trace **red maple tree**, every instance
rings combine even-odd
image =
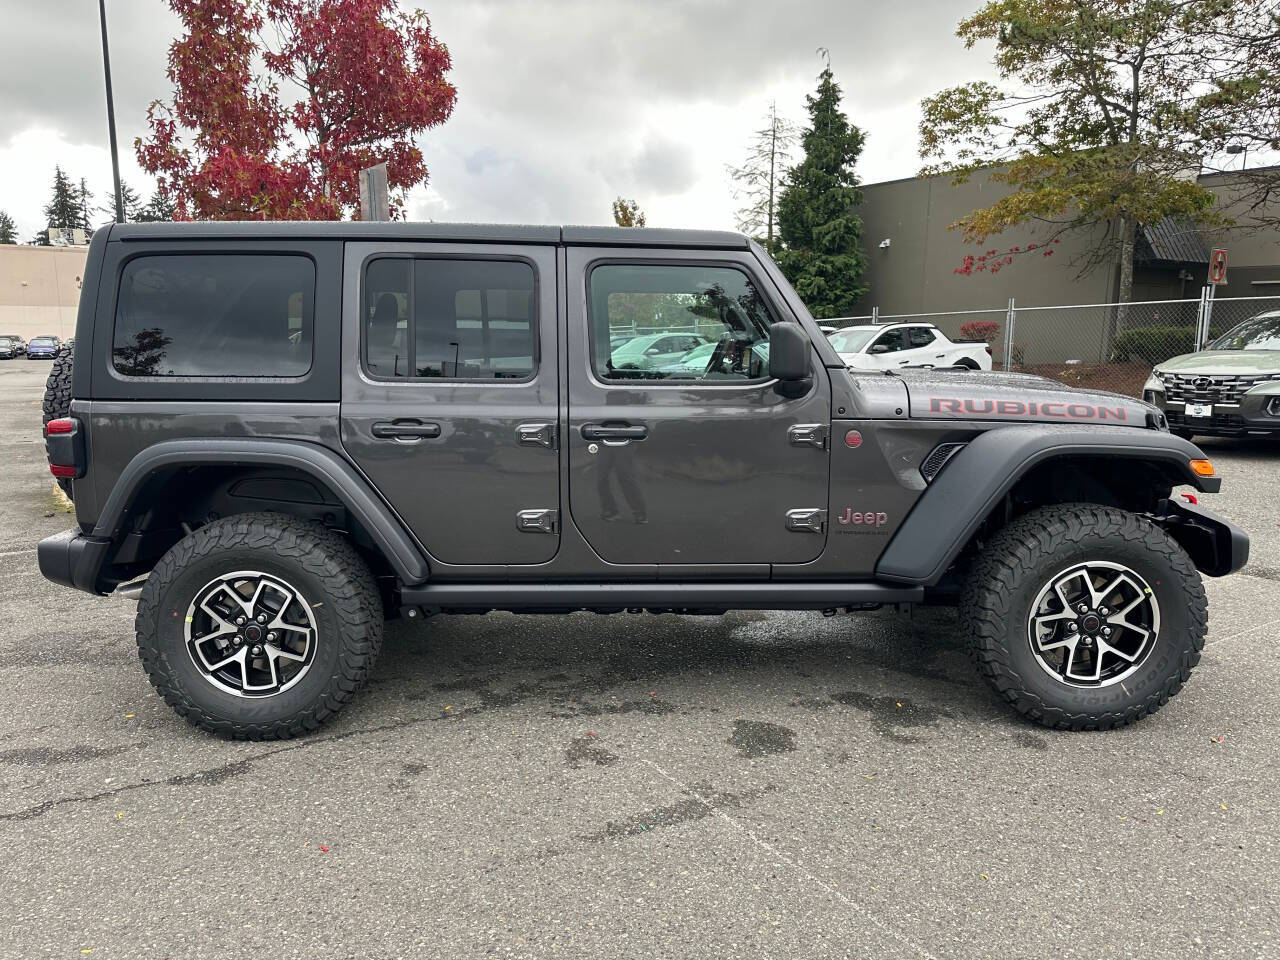
[[[185,28],[170,47],[167,73],[175,88],[171,100],[154,102],[148,111],[149,135],[134,142],[140,166],[157,177],[159,191],[174,202],[178,219],[340,219],[358,205],[360,169],[386,162],[393,217],[403,213],[404,191],[427,180],[428,169],[415,137],[451,116],[457,92],[445,77],[452,64],[447,47],[433,36],[426,14],[401,12],[394,0],[167,0]]]

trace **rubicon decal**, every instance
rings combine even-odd
[[[937,398],[930,398],[930,413],[956,416],[991,417],[1039,417],[1062,420],[1108,422],[1123,422],[1128,420],[1128,411],[1122,406],[1101,406],[1087,403],[1054,401],[1039,402],[1014,400]]]

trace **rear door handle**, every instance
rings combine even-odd
[[[599,440],[607,442],[642,440],[647,437],[647,428],[644,424],[612,423],[584,423],[580,429],[582,437],[587,440]]]
[[[415,419],[398,419],[393,421],[386,421],[374,423],[372,427],[372,435],[379,439],[408,440],[417,440],[429,438],[438,438],[441,434],[441,426],[437,423],[428,423]]]

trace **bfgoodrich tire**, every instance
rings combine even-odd
[[[367,565],[344,537],[318,524],[278,514],[260,513],[233,516],[202,527],[171,548],[153,570],[140,596],[136,620],[138,651],[151,682],[170,705],[190,723],[230,739],[287,739],[317,728],[352,700],[374,663],[381,647],[384,617],[380,596]]]
[[[1155,712],[1182,688],[1199,659],[1207,628],[1207,603],[1201,579],[1187,553],[1162,530],[1143,517],[1125,511],[1088,504],[1069,504],[1036,509],[1013,522],[990,541],[970,575],[959,612],[979,669],[995,692],[1022,714],[1048,727],[1076,730],[1117,728]]]
[[[47,378],[42,404],[43,424],[47,424],[52,420],[69,416],[70,410],[72,386],[72,371],[74,359],[74,343],[63,348],[55,358]],[[72,485],[70,479],[59,478],[55,481],[69,499],[72,495]]]

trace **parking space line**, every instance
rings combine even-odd
[[[1280,619],[1276,619],[1237,632],[1205,643],[1205,648],[1219,644],[1228,640],[1231,640],[1280,624]]]
[[[640,761],[650,767],[677,788],[705,806],[711,815],[717,817],[765,851],[775,859],[787,865],[864,917],[883,933],[925,960],[939,960],[923,946],[873,914],[862,904],[854,900],[838,888],[815,875],[801,863],[761,838],[752,830],[724,812],[721,808],[703,796],[695,789],[684,784],[654,761],[640,756]]]

